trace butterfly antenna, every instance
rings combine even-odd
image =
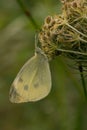
[[[37,49],[38,45],[37,46],[38,42],[38,34],[35,34],[35,49]]]
[[[35,38],[35,52],[43,53],[42,52],[44,53],[41,48],[40,48],[38,44],[39,42],[38,37],[38,33],[36,33]]]

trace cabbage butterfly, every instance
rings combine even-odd
[[[50,93],[51,85],[51,75],[49,67],[48,59],[44,52],[38,47],[36,47],[35,51],[35,55],[30,59],[25,64],[19,72],[11,87],[10,92],[10,101],[14,103],[19,103],[33,101],[37,101],[43,98],[48,95],[49,91]]]

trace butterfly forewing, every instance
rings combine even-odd
[[[10,92],[10,101],[16,103],[26,102],[31,101],[36,101],[41,99],[45,97],[50,92],[51,86],[51,76],[48,62],[47,58],[43,53],[42,55],[39,51],[39,53],[36,53],[35,56],[32,57],[22,68],[18,74],[11,87]]]

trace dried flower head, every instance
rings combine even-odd
[[[83,62],[84,64],[86,60],[87,62],[87,0],[61,0],[63,4],[62,10],[62,14],[53,16],[48,16],[45,20],[44,25],[43,25],[41,30],[39,34],[39,40],[41,44],[41,47],[43,50],[47,55],[49,59],[51,59],[56,56],[61,54],[62,55],[66,56],[80,62],[85,61]]]

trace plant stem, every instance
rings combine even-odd
[[[83,73],[83,68],[81,64],[80,63],[79,68],[80,74],[82,82],[84,94],[87,101],[87,94],[86,85]]]
[[[39,29],[39,27],[36,22],[32,16],[32,15],[28,9],[26,7],[21,0],[17,0],[17,4],[18,3],[25,14],[29,19],[33,25],[35,29]]]

